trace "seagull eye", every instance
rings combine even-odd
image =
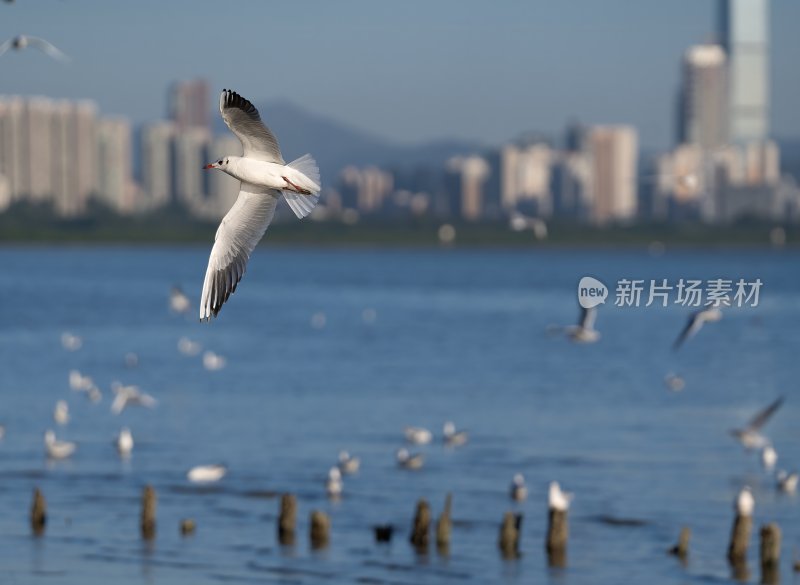
[[[220,164],[223,164],[223,162],[224,161],[220,160],[219,159],[218,164],[222,165]]]

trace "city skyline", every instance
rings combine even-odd
[[[576,117],[589,124],[629,124],[638,128],[643,148],[665,148],[673,143],[674,90],[682,74],[677,63],[686,47],[716,39],[717,3],[689,1],[662,3],[649,0],[637,3],[607,2],[600,8],[584,1],[582,11],[547,5],[486,7],[482,5],[444,3],[426,11],[426,20],[414,21],[414,11],[423,9],[413,2],[388,17],[366,3],[348,2],[337,12],[320,4],[308,11],[287,6],[269,17],[289,37],[303,41],[278,50],[269,34],[237,39],[235,53],[225,50],[227,31],[214,22],[215,4],[160,8],[158,22],[147,22],[147,27],[170,27],[169,44],[141,43],[139,24],[151,11],[146,3],[133,7],[108,7],[87,2],[49,5],[46,16],[24,3],[5,7],[0,32],[8,37],[23,31],[48,37],[74,57],[71,66],[51,63],[35,53],[8,54],[0,63],[5,73],[0,81],[0,93],[39,94],[73,99],[92,97],[104,112],[129,116],[137,125],[166,115],[162,92],[175,79],[208,78],[212,97],[221,87],[233,85],[257,104],[281,98],[371,134],[402,144],[452,136],[495,146],[516,135],[521,128],[557,134],[563,122]],[[771,125],[776,136],[800,136],[800,119],[792,113],[800,99],[800,79],[780,72],[789,71],[800,46],[790,23],[800,21],[800,6],[785,0],[771,0]],[[263,5],[251,5],[255,27]],[[248,60],[264,55],[256,68]],[[625,81],[635,70],[637,83]],[[331,26],[317,26],[325,18]]]

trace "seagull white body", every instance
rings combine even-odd
[[[181,337],[178,342],[177,346],[180,353],[186,356],[195,356],[199,354],[202,350],[202,345],[198,342],[193,341],[186,337]]]
[[[691,314],[684,328],[679,335],[673,345],[673,350],[679,349],[683,343],[695,335],[703,326],[706,322],[715,322],[722,319],[722,311],[716,307],[709,307],[695,312]]]
[[[752,516],[755,503],[751,490],[748,486],[744,486],[737,496],[734,502],[734,508],[739,516]]]
[[[134,443],[132,435],[129,429],[126,427],[122,428],[115,441],[115,445],[120,456],[125,457],[129,457],[134,447]]]
[[[776,464],[778,459],[778,455],[776,451],[772,445],[767,445],[762,449],[761,454],[761,462],[763,467],[766,471],[770,471],[774,468]]]
[[[514,475],[510,488],[509,494],[512,500],[517,501],[522,501],[526,499],[528,495],[528,491],[523,474],[518,473]]]
[[[770,444],[770,440],[759,431],[768,421],[773,414],[779,409],[783,402],[783,397],[779,397],[769,405],[753,417],[745,428],[731,430],[730,434],[737,439],[744,448],[749,451],[757,449],[762,449]]]
[[[448,446],[454,447],[464,445],[468,440],[468,433],[465,431],[457,431],[455,425],[452,421],[447,421],[443,426],[443,436],[445,444]]]
[[[594,343],[600,339],[600,333],[594,329],[594,324],[596,320],[597,312],[596,307],[587,309],[582,307],[578,325],[567,327],[565,331],[570,340],[577,343]]]
[[[326,482],[326,492],[328,495],[333,497],[341,495],[343,488],[343,483],[341,473],[339,467],[331,467],[329,471],[328,478]]]
[[[76,451],[76,444],[72,442],[62,441],[57,440],[53,431],[49,430],[45,433],[44,442],[47,456],[52,459],[64,459],[69,457]]]
[[[62,61],[68,61],[69,57],[57,48],[51,43],[42,38],[25,35],[19,35],[0,44],[0,57],[10,49],[17,50],[22,50],[31,47],[36,48],[53,58]]]
[[[207,483],[219,481],[227,474],[227,467],[223,465],[214,464],[212,465],[204,465],[194,467],[187,472],[187,477],[190,481],[198,483]]]
[[[777,487],[781,492],[792,494],[796,492],[800,475],[796,472],[789,473],[784,470],[778,472],[776,477],[777,483]]]
[[[172,286],[170,293],[170,310],[176,313],[181,314],[186,313],[190,308],[190,300],[186,294],[177,286]]]
[[[406,469],[415,470],[420,469],[424,463],[424,455],[420,453],[416,454],[411,454],[406,448],[402,448],[396,453],[396,458],[399,466]]]
[[[76,351],[82,347],[82,338],[69,332],[64,332],[61,336],[61,341],[63,348],[69,351]]]
[[[565,511],[569,510],[570,503],[573,498],[573,494],[567,493],[562,491],[558,482],[554,481],[549,484],[548,499],[548,506],[550,510]]]
[[[116,396],[111,406],[111,411],[115,414],[119,414],[128,406],[142,406],[148,408],[153,408],[157,403],[156,399],[150,395],[143,392],[136,386],[131,385],[125,386],[116,381],[112,383],[112,389]]]
[[[66,401],[60,400],[56,403],[53,415],[53,418],[56,423],[60,425],[64,425],[68,423],[70,418],[69,407]]]
[[[206,320],[218,314],[223,304],[235,290],[244,274],[250,255],[272,221],[278,201],[282,195],[298,218],[306,217],[317,204],[321,187],[317,165],[309,154],[287,164],[283,159],[277,139],[263,123],[257,110],[250,102],[232,91],[224,90],[220,96],[220,113],[226,124],[242,143],[244,156],[226,156],[207,165],[205,169],[218,169],[241,181],[240,192],[236,202],[223,219],[216,234],[207,269],[200,301],[200,320]]]
[[[203,364],[205,369],[209,371],[216,371],[221,369],[225,367],[226,363],[226,359],[212,351],[206,351],[203,355]]]
[[[352,457],[347,451],[341,451],[339,454],[339,458],[338,467],[341,472],[347,474],[357,473],[360,468],[360,459],[356,457]]]
[[[431,431],[425,428],[409,426],[404,429],[404,435],[407,441],[413,444],[421,445],[431,443],[433,436]]]

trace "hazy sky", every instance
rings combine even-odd
[[[46,37],[75,59],[67,67],[33,51],[7,54],[0,59],[0,93],[94,98],[104,113],[125,114],[138,122],[165,115],[165,90],[172,80],[204,75],[216,90],[231,87],[255,102],[284,97],[306,108],[400,143],[452,136],[496,144],[529,130],[559,133],[568,119],[575,117],[587,123],[630,123],[638,126],[644,146],[667,147],[673,139],[675,101],[682,53],[688,45],[713,38],[716,0],[567,0],[475,1],[471,0],[333,1],[160,1],[16,0],[15,4],[0,3],[0,36],[7,38],[20,33]],[[771,22],[772,124],[774,136],[800,136],[800,72],[800,0],[772,0]]]

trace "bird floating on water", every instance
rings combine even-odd
[[[206,165],[205,169],[218,169],[241,181],[238,198],[219,226],[209,260],[202,291],[200,306],[200,320],[207,320],[218,314],[222,306],[235,290],[245,272],[250,255],[270,224],[279,199],[283,197],[298,218],[305,218],[317,204],[321,187],[318,168],[313,158],[307,154],[287,164],[283,159],[276,137],[262,121],[258,112],[252,103],[231,90],[223,90],[220,96],[219,109],[225,123],[241,142],[243,147],[243,156],[226,156]]]
[[[597,312],[597,307],[587,308],[581,307],[578,324],[576,325],[567,327],[565,331],[569,339],[574,342],[581,343],[593,343],[599,340],[601,336],[599,332],[593,328],[596,320]]]
[[[789,473],[783,469],[776,474],[776,486],[778,490],[789,494],[793,494],[796,492],[800,475],[796,472]]]
[[[326,492],[328,496],[335,497],[341,495],[343,488],[342,476],[339,467],[334,466],[330,468],[327,481],[326,482]]]
[[[221,369],[226,366],[226,359],[210,350],[203,353],[203,365],[206,370],[211,371],[216,371]]]
[[[194,467],[187,472],[187,478],[191,481],[197,483],[209,483],[221,480],[227,474],[227,468],[225,465],[217,464],[212,464],[210,465],[203,465]]]
[[[406,448],[402,448],[397,451],[396,458],[399,466],[405,469],[416,470],[420,469],[424,463],[424,455],[421,453],[411,454]]]
[[[119,454],[124,458],[129,457],[134,447],[134,443],[132,435],[130,431],[127,427],[122,428],[115,441],[115,445]]]
[[[169,303],[171,311],[180,314],[186,313],[190,308],[191,303],[189,298],[182,290],[179,286],[176,285],[171,288]]]
[[[66,441],[61,441],[57,440],[55,434],[52,430],[48,430],[45,434],[44,441],[47,456],[51,459],[64,459],[70,457],[75,451],[77,447],[75,443]]]
[[[177,346],[180,353],[186,356],[190,356],[190,357],[198,355],[202,349],[202,345],[198,342],[192,340],[184,336],[179,339]]]
[[[409,426],[404,428],[404,436],[409,443],[420,445],[427,444],[431,442],[433,438],[432,432],[426,428]]]
[[[552,481],[549,486],[548,497],[548,506],[550,510],[567,511],[574,496],[573,494],[562,491],[558,482]]]
[[[767,471],[771,471],[775,466],[777,462],[778,458],[777,452],[772,445],[768,444],[769,445],[764,446],[761,452],[761,461],[763,468]]]
[[[528,495],[528,489],[525,483],[524,476],[520,473],[516,473],[513,477],[509,493],[511,499],[515,501],[522,501],[526,499]]]
[[[61,343],[63,348],[69,351],[76,351],[82,347],[82,338],[69,332],[64,332],[61,336]]]
[[[342,473],[351,474],[358,472],[360,465],[360,459],[356,457],[351,456],[348,451],[343,450],[339,453],[338,464],[339,469]]]
[[[690,316],[685,326],[673,344],[673,350],[678,350],[687,340],[696,335],[706,322],[715,322],[722,319],[722,311],[716,307],[709,307],[693,312]]]
[[[779,409],[783,402],[783,397],[779,397],[768,406],[758,413],[750,420],[745,428],[731,430],[730,434],[738,440],[746,450],[751,450],[763,448],[769,444],[769,440],[759,431],[768,421],[773,414]]]
[[[84,393],[92,402],[96,402],[100,401],[102,397],[102,393],[97,387],[91,377],[83,375],[77,370],[71,370],[69,373],[69,383],[71,390]]]
[[[451,421],[446,421],[443,426],[443,439],[446,446],[455,447],[463,445],[468,441],[468,432],[463,430],[457,432],[455,424]]]
[[[116,395],[111,406],[111,411],[115,414],[119,414],[128,406],[140,406],[148,408],[153,408],[157,403],[156,399],[152,396],[141,391],[139,387],[134,385],[130,385],[126,386],[117,381],[112,383],[112,390]]]
[[[25,35],[19,35],[6,41],[0,45],[0,57],[10,49],[19,51],[29,47],[36,48],[55,59],[64,62],[69,61],[69,57],[49,42],[44,39],[37,37]]]
[[[685,387],[685,379],[676,373],[670,372],[665,376],[664,381],[665,384],[668,389],[674,392],[678,392],[682,391]]]
[[[58,400],[56,404],[53,415],[53,418],[56,423],[60,425],[65,425],[69,422],[70,416],[69,411],[69,407],[66,401],[62,400]]]

